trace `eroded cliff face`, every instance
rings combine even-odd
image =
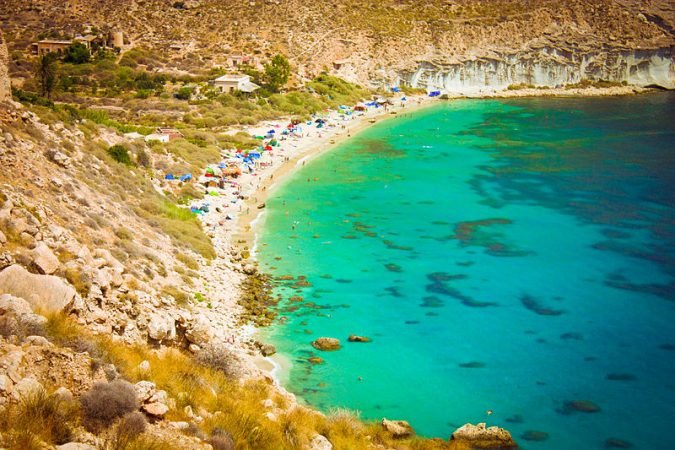
[[[8,100],[11,98],[11,94],[10,81],[8,71],[8,53],[2,33],[0,30],[0,102]]]
[[[439,59],[432,61],[421,61],[416,70],[402,71],[399,75],[399,82],[413,87],[442,90],[451,93],[464,93],[469,94],[504,90],[511,85],[531,85],[539,87],[556,87],[577,83],[583,80],[603,80],[615,82],[623,82],[640,87],[655,86],[671,89],[675,88],[675,61],[673,57],[673,47],[649,50],[622,50],[586,52],[545,47],[520,53],[507,54],[461,61],[450,61]]]

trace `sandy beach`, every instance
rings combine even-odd
[[[255,126],[228,130],[228,134],[242,131],[254,136],[264,135],[271,129],[276,130],[279,145],[265,158],[264,164],[256,163],[252,173],[243,172],[236,180],[231,180],[222,188],[208,187],[209,194],[202,199],[193,201],[191,207],[208,209],[198,216],[206,232],[211,239],[218,256],[209,264],[205,264],[200,271],[204,290],[210,301],[209,305],[195,304],[196,311],[210,322],[214,334],[213,341],[228,348],[239,356],[247,366],[253,376],[263,374],[279,382],[278,373],[286,371],[289,363],[278,357],[274,359],[262,357],[256,348],[257,328],[252,325],[239,325],[239,318],[244,309],[237,303],[241,295],[240,284],[255,265],[255,233],[263,223],[265,210],[263,206],[269,196],[295,170],[317,156],[336,147],[342,142],[377,122],[433,104],[435,100],[424,96],[411,96],[404,102],[397,100],[396,104],[347,115],[332,111],[319,115],[327,120],[325,127],[318,129],[315,124],[302,126],[303,130],[299,135],[279,136],[291,119],[268,121]],[[241,252],[247,252],[251,255],[244,259]],[[222,159],[228,159],[225,151]]]

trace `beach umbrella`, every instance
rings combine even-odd
[[[180,181],[183,182],[188,181],[192,179],[192,174],[190,173],[186,174],[185,174],[180,177]]]
[[[174,180],[175,178],[173,174],[166,174],[165,179],[168,180]]]
[[[269,145],[265,147],[264,150],[268,151],[272,151],[273,149],[273,147]]]
[[[271,134],[275,134],[275,130],[273,129],[270,130],[266,133]]]

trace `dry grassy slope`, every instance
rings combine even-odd
[[[433,0],[347,0],[328,2],[308,2],[297,0],[284,0],[277,4],[259,1],[252,7],[247,0],[207,0],[188,2],[192,7],[186,11],[172,8],[173,0],[123,0],[114,2],[83,0],[60,1],[46,0],[1,0],[0,25],[10,34],[13,48],[27,44],[41,31],[58,29],[67,32],[76,30],[83,24],[122,28],[135,44],[166,50],[169,43],[183,43],[185,50],[181,56],[190,56],[182,62],[193,64],[200,59],[215,63],[222,62],[227,51],[260,51],[265,54],[281,51],[291,56],[301,72],[313,73],[337,59],[350,57],[357,62],[360,78],[374,76],[379,67],[411,68],[417,61],[438,58],[461,59],[488,55],[493,52],[508,52],[546,45],[586,48],[605,46],[624,48],[652,48],[672,45],[674,41],[675,9],[669,0],[638,1],[632,0],[508,0],[499,2],[468,0],[445,1]]]

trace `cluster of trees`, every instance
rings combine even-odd
[[[73,43],[61,54],[49,53],[38,58],[34,71],[40,95],[51,101],[55,90],[72,90],[77,86],[86,86],[94,92],[101,87],[114,93],[124,91],[135,90],[140,98],[146,98],[154,92],[160,92],[167,81],[166,75],[151,74],[144,70],[135,70],[132,64],[126,65],[117,64],[100,50],[93,58],[89,49],[83,43]],[[287,58],[280,54],[273,57],[262,72],[249,68],[244,71],[251,76],[253,81],[263,87],[256,95],[264,97],[280,92],[290,79],[292,68]],[[194,88],[184,87],[177,92],[175,98],[190,100]],[[59,64],[61,62],[69,64],[61,70]]]

